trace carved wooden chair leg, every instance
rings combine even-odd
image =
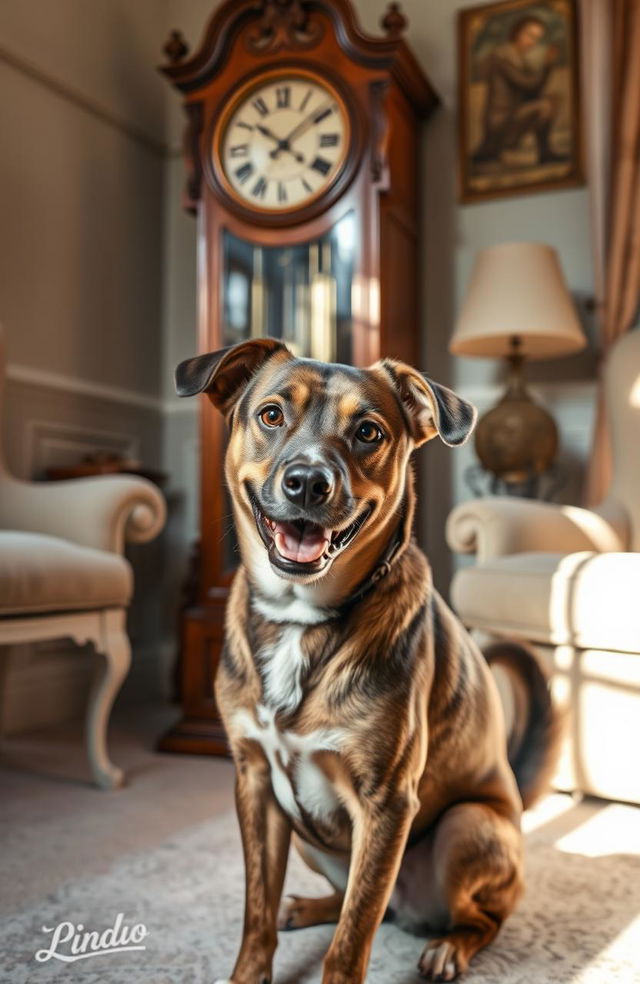
[[[110,761],[107,749],[107,732],[110,714],[115,698],[129,670],[131,659],[131,650],[125,622],[126,614],[124,610],[111,610],[99,614],[100,629],[93,641],[96,649],[102,658],[96,669],[89,700],[86,723],[86,730],[89,760],[96,784],[105,789],[117,788],[124,783],[124,772]]]

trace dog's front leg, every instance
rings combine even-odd
[[[272,962],[277,943],[277,916],[286,868],[291,832],[290,824],[278,806],[273,793],[268,765],[263,762],[249,762],[245,760],[237,762],[236,803],[243,845],[246,887],[244,928],[241,948],[232,976],[232,984],[272,984]]]
[[[419,805],[417,797],[411,790],[396,793],[383,801],[360,803],[352,813],[353,829],[351,860],[347,887],[338,924],[324,963],[322,984],[360,984],[364,981],[374,935],[384,915],[395,882],[406,845],[408,834]]]

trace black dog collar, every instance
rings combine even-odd
[[[338,606],[337,612],[341,614],[358,602],[384,578],[389,574],[393,562],[402,546],[408,539],[406,526],[407,522],[406,503],[403,502],[400,520],[392,537],[372,571],[348,598]]]

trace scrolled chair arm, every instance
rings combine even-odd
[[[517,553],[536,552],[568,553],[585,550],[599,552],[618,551],[626,549],[620,536],[609,522],[596,512],[574,506],[566,506],[510,497],[494,497],[490,499],[478,499],[460,504],[451,511],[446,524],[446,536],[449,547],[456,553],[476,554],[479,564],[494,557]]]
[[[127,541],[139,543],[151,540],[162,530],[166,519],[166,506],[164,498],[156,486],[143,478],[127,475],[90,477],[57,482],[22,482],[4,473],[0,478],[0,528],[37,532],[58,537],[86,546],[121,554]]]

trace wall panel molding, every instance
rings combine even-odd
[[[164,158],[170,155],[171,149],[164,143],[155,139],[133,124],[122,118],[79,90],[56,78],[40,68],[29,60],[0,44],[0,61],[61,98],[119,132],[159,157]]]
[[[112,402],[131,405],[158,412],[165,412],[165,402],[161,398],[120,387],[99,383],[76,377],[9,362],[7,366],[7,379],[14,382],[62,391],[96,399],[102,399]]]
[[[97,452],[114,454],[129,460],[137,460],[140,456],[140,440],[132,435],[112,431],[44,420],[30,419],[27,424],[27,451],[30,474],[40,475],[46,473],[48,468],[72,465],[86,456]]]
[[[35,386],[46,389],[52,389],[95,399],[103,399],[109,402],[135,406],[162,414],[195,414],[199,406],[198,400],[170,398],[164,399],[125,388],[94,382],[81,378],[13,363],[8,363],[6,370],[6,378],[15,383]]]

